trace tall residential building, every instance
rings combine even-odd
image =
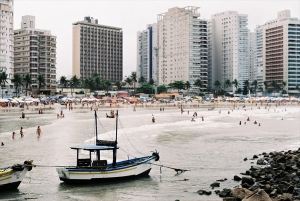
[[[256,32],[250,32],[249,30],[248,34],[249,38],[249,51],[248,49],[249,57],[248,55],[249,61],[249,75],[248,79],[250,83],[250,84],[255,80],[257,80],[257,55],[256,51],[257,49],[256,45],[257,43],[256,36]]]
[[[112,81],[121,81],[123,77],[123,33],[122,28],[115,27],[103,25],[98,25],[98,20],[91,17],[85,17],[83,21],[73,23],[73,43],[72,74],[83,80],[92,77],[92,75],[97,74],[101,78],[106,79]]]
[[[190,6],[188,7],[180,8],[176,7],[169,9],[167,13],[158,14],[157,18],[158,40],[158,79],[159,85],[166,85],[175,81],[189,81],[192,87],[190,90],[199,93],[199,88],[193,85],[196,79],[201,79],[203,82],[202,90],[206,89],[207,85],[207,76],[208,72],[207,67],[208,64],[207,59],[208,55],[207,38],[207,21],[199,19],[200,15],[198,11],[199,7],[194,7]]]
[[[212,15],[209,28],[210,28],[209,33],[211,34],[210,39],[211,48],[213,52],[213,56],[211,57],[212,61],[209,61],[211,70],[210,76],[214,76],[211,79],[212,88],[216,88],[214,85],[215,81],[219,81],[223,86],[225,81],[228,80],[232,81],[235,79],[237,79],[239,83],[239,88],[243,88],[244,81],[248,80],[249,74],[248,34],[247,23],[248,25],[248,16],[245,14],[239,14],[235,11],[226,11],[216,14]],[[228,88],[225,90],[230,91],[234,90],[234,86]]]
[[[295,88],[300,87],[300,47],[300,20],[297,18],[290,18],[290,10],[285,10],[278,12],[277,19],[269,21],[259,28],[262,29],[263,43],[263,57],[264,79],[268,84],[269,88],[273,88],[272,83],[274,80],[279,86],[276,90],[279,88],[283,89],[283,84],[285,81],[286,85],[284,88],[289,94],[297,94],[300,92]]]
[[[258,85],[259,92],[260,91],[262,91],[264,84],[263,86],[264,80],[264,76],[263,59],[263,34],[261,26],[257,26],[255,30],[256,38],[256,69],[257,75],[256,73],[256,78]]]
[[[13,62],[14,58],[13,47],[13,26],[14,18],[13,20],[14,14],[14,0],[1,0],[0,3],[0,73],[4,72],[7,76],[8,79],[5,81],[9,82],[4,84],[0,82],[1,88],[1,92],[0,96],[5,98],[5,96],[9,97],[13,96],[13,84],[11,84],[10,80],[13,76]]]
[[[158,54],[157,41],[157,25],[155,22],[154,24],[148,25],[146,30],[141,31],[137,33],[137,67],[136,71],[137,73],[137,77],[139,78],[143,76],[147,82],[148,81],[152,78],[157,85],[158,81],[158,67],[157,69],[158,62],[157,58]]]
[[[21,29],[14,30],[14,73],[21,75],[24,79],[27,75],[31,76],[31,85],[26,89],[26,84],[24,80],[23,89],[27,90],[31,91],[34,95],[39,94],[54,95],[56,91],[57,84],[56,77],[56,36],[52,35],[50,30],[35,29],[35,16],[25,15],[27,16],[22,16]],[[41,83],[42,76],[44,79],[44,84]]]

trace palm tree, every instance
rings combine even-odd
[[[239,83],[237,79],[234,79],[232,82],[233,86],[234,84],[235,90],[236,91],[238,89]]]
[[[75,74],[70,80],[71,93],[73,97],[73,94],[74,88],[78,87],[80,85],[80,81]],[[73,92],[72,90],[73,88]]]
[[[155,83],[156,82],[152,79],[154,78],[150,78],[149,82],[148,82],[152,87]]]
[[[259,81],[255,80],[250,84],[252,85],[254,89],[254,90],[255,95],[258,87],[258,82]]]
[[[104,80],[103,82],[103,86],[104,90],[108,93],[108,92],[111,88],[112,84],[109,80]]]
[[[143,85],[146,81],[145,77],[143,76],[141,76],[138,81],[138,83],[141,83]]]
[[[274,80],[272,80],[271,85],[275,93],[276,91],[276,90],[278,86],[277,87],[277,82]]]
[[[40,88],[45,85],[45,77],[44,76],[40,74],[40,76],[39,74],[37,79],[38,81],[38,93],[40,93]]]
[[[26,97],[27,95],[29,85],[31,89],[32,79],[31,81],[31,77],[28,73],[23,80],[25,82],[26,92]]]
[[[62,95],[63,93],[63,88],[66,88],[68,84],[68,82],[69,82],[65,76],[61,76],[60,79],[60,83],[62,90]]]
[[[284,90],[287,84],[286,80],[285,82],[284,80],[282,83],[282,89]]]
[[[132,84],[132,79],[129,77],[128,76],[125,80],[125,84],[126,83],[131,86]],[[130,94],[130,93],[129,92],[129,94]]]
[[[214,85],[216,89],[217,93],[218,95],[218,90],[217,89],[219,89],[221,85],[221,84],[219,80],[216,80],[214,84]]]
[[[135,84],[137,81],[137,77],[136,72],[132,72],[131,74],[131,78],[133,83],[134,89],[134,95],[135,93]]]
[[[115,84],[118,90],[121,90],[122,89],[122,85],[121,81],[116,81]]]
[[[0,75],[0,83],[1,87],[2,91],[2,99],[3,97],[3,90],[4,89],[6,85],[4,84],[8,83],[7,79],[8,81],[8,75],[4,72],[3,71]],[[2,85],[3,87],[2,89]]]
[[[224,86],[225,90],[229,87],[233,86],[232,85],[231,81],[228,79],[224,82]]]
[[[19,86],[22,85],[23,86],[22,80],[23,80],[21,76],[18,74],[14,74],[13,79],[11,79],[11,83],[12,81],[16,87],[16,97],[18,97],[19,93]]]
[[[201,92],[201,88],[203,84],[203,82],[199,77],[196,81],[195,79],[194,86],[195,86],[199,88],[199,95]]]

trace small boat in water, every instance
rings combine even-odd
[[[118,110],[116,113],[116,132],[115,141],[99,140],[97,130],[97,114],[95,110],[95,123],[96,127],[95,131],[96,135],[96,141],[94,145],[89,145],[75,146],[70,148],[77,151],[77,162],[76,166],[72,167],[61,167],[57,168],[57,172],[59,176],[60,180],[69,183],[79,183],[108,180],[117,180],[148,175],[151,169],[153,161],[159,161],[159,156],[158,152],[153,152],[152,155],[120,161],[117,161],[117,150],[119,149],[117,140],[118,122]],[[108,163],[107,160],[103,160],[100,156],[101,151],[112,151],[112,163]],[[81,150],[89,152],[89,158],[79,158],[79,154]],[[95,157],[96,158],[92,159],[92,153],[95,153]]]
[[[24,163],[25,164],[16,164],[12,166],[0,169],[0,191],[8,190],[17,189],[20,184],[28,171],[31,171],[32,167],[33,160],[28,161],[27,159]]]

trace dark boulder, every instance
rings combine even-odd
[[[234,181],[238,181],[242,180],[239,176],[235,175],[234,177]]]
[[[215,182],[210,185],[212,187],[220,187],[220,183],[219,182]]]
[[[230,195],[231,191],[231,189],[223,189],[219,194],[220,197],[228,197]]]
[[[246,184],[253,185],[255,183],[254,179],[250,177],[242,177],[242,184],[248,183]]]

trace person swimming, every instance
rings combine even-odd
[[[255,119],[254,124],[257,124],[256,120]]]

